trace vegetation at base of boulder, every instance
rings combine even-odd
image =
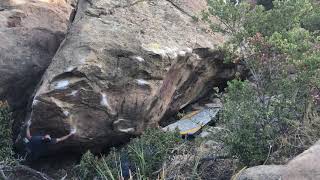
[[[229,41],[221,48],[227,53],[228,61],[241,62],[247,66],[251,73],[250,81],[235,80],[229,83],[227,94],[224,98],[224,104],[222,119],[231,132],[225,141],[231,154],[237,156],[244,165],[253,165],[271,162],[279,162],[284,159],[293,157],[314,143],[320,136],[320,120],[319,116],[320,90],[319,70],[320,64],[320,41],[318,20],[320,6],[309,0],[273,0],[273,9],[267,10],[261,5],[253,6],[244,2],[236,5],[230,0],[226,3],[222,0],[208,0],[209,10],[203,14],[202,20],[209,22],[213,31],[219,32],[229,35]],[[213,16],[219,21],[211,21]]]
[[[1,102],[0,100],[0,179],[7,179],[7,174],[11,174],[6,172],[6,171],[10,171],[12,167],[16,166],[18,161],[14,158],[14,154],[12,148],[13,148],[12,135],[12,126],[13,120],[11,114],[11,112],[7,103],[5,102]]]
[[[222,137],[227,134],[227,130],[218,127],[216,131],[212,131],[208,137],[204,138],[198,137],[193,140],[182,140],[179,134],[170,132],[164,132],[158,129],[150,129],[142,136],[135,139],[125,146],[121,148],[111,150],[107,156],[96,156],[90,152],[84,154],[80,163],[75,170],[73,177],[76,179],[113,179],[117,180],[123,177],[132,177],[128,179],[137,179],[141,180],[150,179],[207,179],[214,174],[214,179],[227,179],[231,177],[236,167],[236,162],[232,158],[227,156],[226,152],[223,146]],[[128,175],[127,169],[130,169],[131,175]],[[150,147],[159,147],[153,148],[150,152]]]
[[[12,141],[12,130],[11,126],[13,121],[11,115],[8,104],[4,102],[0,102],[0,163],[2,163],[6,165],[8,165],[14,162],[12,147],[13,146]]]
[[[118,179],[123,176],[125,177],[129,176],[129,170],[134,179],[139,179],[156,178],[161,172],[162,165],[169,157],[174,147],[180,144],[182,141],[178,133],[164,132],[159,129],[147,129],[145,133],[138,138],[134,139],[124,147],[120,149],[114,149],[106,156],[98,157],[89,152],[83,155],[81,162],[77,170],[79,173],[81,179],[91,179],[95,178],[102,179]]]

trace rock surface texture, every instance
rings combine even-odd
[[[319,157],[320,151],[320,140],[316,144],[292,160],[286,165],[268,165],[253,167],[246,170],[242,172],[236,180],[280,180],[278,179],[285,180],[315,180],[320,179],[320,161]]]
[[[17,112],[23,112],[27,104],[28,99],[34,91],[36,86],[44,72],[50,63],[54,55],[65,35],[67,31],[67,27],[69,23],[69,18],[73,11],[72,2],[67,3],[63,0],[1,0],[0,3],[0,86],[0,100],[7,100],[13,109]]]
[[[206,27],[194,21],[192,16],[201,11],[205,6],[205,1],[193,0],[176,1],[172,0],[81,0],[78,5],[78,9],[69,33],[54,58],[52,63],[47,70],[33,100],[31,113],[32,131],[44,130],[56,136],[64,135],[73,127],[77,128],[77,134],[62,146],[67,147],[73,146],[93,149],[97,150],[120,142],[130,136],[140,134],[147,127],[156,126],[158,122],[171,115],[206,93],[211,87],[235,76],[235,65],[226,65],[220,52],[214,49],[223,42],[223,37],[217,34],[211,35],[206,33]],[[83,148],[72,148],[80,150]]]

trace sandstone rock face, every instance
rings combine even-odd
[[[70,2],[67,3],[63,0],[1,0],[0,5],[0,78],[0,100],[7,100],[14,110],[20,110],[25,108],[29,97],[33,92],[43,73],[50,63],[64,36],[67,30],[70,15],[73,9]]]
[[[320,161],[319,157],[320,151],[320,140],[315,145],[310,148],[292,160],[286,165],[270,165],[253,167],[246,170],[240,174],[237,180],[280,180],[278,179],[285,180],[315,180],[320,179]]]
[[[210,35],[205,32],[206,27],[193,21],[191,12],[200,12],[200,7],[190,8],[195,4],[206,1],[192,0],[179,1],[159,0],[150,1],[144,0],[122,0],[118,1],[110,0],[83,0],[79,2],[76,17],[66,38],[43,77],[41,85],[37,91],[32,104],[31,120],[32,124],[31,128],[33,132],[44,130],[55,136],[65,135],[73,127],[77,128],[77,134],[62,146],[77,146],[73,149],[90,148],[96,150],[120,142],[130,136],[142,133],[146,127],[155,126],[160,121],[198,98],[214,85],[233,77],[235,73],[234,65],[227,65],[222,62],[223,57],[220,52],[213,49],[224,41],[221,35]]]

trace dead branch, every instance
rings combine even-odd
[[[6,180],[10,179],[6,176],[5,175],[3,171],[5,169],[6,172],[16,173],[20,172],[24,172],[28,174],[29,175],[33,176],[40,180],[54,180],[54,179],[43,173],[35,170],[29,167],[22,165],[18,165],[16,166],[2,166],[0,170],[1,177],[5,180]]]
[[[4,180],[8,180],[8,179],[4,173],[2,169],[0,169],[1,178]]]

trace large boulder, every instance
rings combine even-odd
[[[319,157],[320,151],[320,140],[316,144],[298,156],[285,165],[264,165],[250,168],[244,171],[235,179],[238,180],[280,180],[278,179],[285,180],[315,180],[320,179],[320,161]]]
[[[45,70],[47,68],[66,33],[69,22],[69,18],[73,11],[72,2],[67,3],[63,0],[1,0],[0,3],[0,86],[0,100],[7,100],[18,116],[23,118],[23,112],[27,105],[28,99],[34,91],[36,86]]]
[[[30,115],[32,123],[31,130],[34,132],[45,131],[55,136],[60,136],[68,133],[71,128],[77,128],[77,133],[72,139],[60,145],[81,151],[88,148],[98,151],[105,147],[124,141],[131,136],[141,134],[145,128],[155,126],[160,121],[171,115],[203,95],[212,87],[232,78],[235,74],[235,65],[223,64],[223,55],[215,48],[223,43],[224,38],[218,34],[207,34],[207,27],[194,20],[194,12],[201,12],[200,8],[192,5],[202,2],[205,9],[205,1],[193,0],[176,1],[172,0],[137,1],[131,0],[80,0],[78,6],[77,13],[69,32],[45,74],[34,98]]]

